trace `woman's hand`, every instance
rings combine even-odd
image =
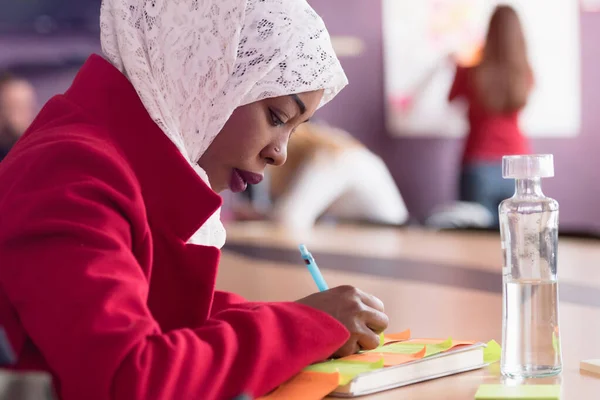
[[[313,307],[330,315],[341,323],[347,328],[351,335],[350,339],[333,356],[341,357],[353,354],[362,349],[369,350],[379,346],[379,334],[387,328],[389,320],[384,311],[384,304],[377,298],[351,286],[341,286],[325,291],[316,293],[297,301],[298,303]]]

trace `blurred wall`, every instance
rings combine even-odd
[[[417,217],[422,218],[437,204],[449,202],[456,198],[456,186],[462,141],[455,139],[430,138],[424,139],[390,137],[385,128],[384,105],[381,0],[309,0],[311,4],[324,18],[332,35],[352,35],[360,37],[366,44],[365,52],[357,57],[343,58],[342,62],[351,83],[336,100],[321,111],[319,116],[350,131],[384,158],[396,180],[409,208]],[[544,182],[545,192],[559,201],[561,208],[561,227],[571,230],[581,230],[600,229],[600,180],[595,178],[600,168],[600,109],[600,64],[600,13],[582,13],[581,20],[583,100],[582,121],[582,132],[578,137],[571,139],[534,140],[533,144],[534,152],[554,153],[556,177]],[[559,62],[568,62],[557,55]]]

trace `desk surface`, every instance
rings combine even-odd
[[[501,258],[498,236],[493,234],[428,232],[416,229],[389,229],[341,226],[319,228],[303,237],[276,230],[264,223],[247,223],[228,227],[228,244],[223,253],[218,282],[219,289],[237,292],[251,300],[274,301],[295,300],[314,292],[314,284],[299,258],[296,247],[300,240],[313,252],[330,286],[351,284],[376,295],[384,301],[390,320],[389,333],[411,328],[414,337],[451,337],[458,340],[501,341]],[[600,356],[600,241],[561,240],[559,247],[560,315],[564,372],[558,378],[532,381],[532,383],[561,383],[563,392],[562,400],[600,399],[600,377],[579,373],[579,361]],[[502,379],[496,365],[485,369],[435,380],[370,396],[364,399],[473,399],[478,386],[483,383],[500,383]]]

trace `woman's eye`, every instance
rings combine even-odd
[[[272,125],[275,126],[281,126],[285,124],[282,120],[274,111],[270,110],[269,111]]]

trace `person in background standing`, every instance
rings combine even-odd
[[[519,125],[519,113],[526,106],[533,83],[533,74],[527,55],[526,41],[518,15],[512,7],[502,5],[496,8],[491,18],[481,61],[478,65],[466,68],[459,66],[449,96],[450,101],[461,98],[465,99],[469,105],[468,118],[470,128],[463,153],[460,183],[460,201],[479,203],[488,209],[494,217],[494,225],[498,226],[498,205],[504,199],[512,196],[514,189],[512,182],[502,179],[502,159],[503,155],[528,154],[530,150],[529,144]]]

